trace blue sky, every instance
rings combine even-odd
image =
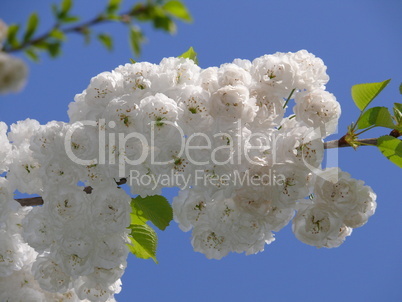
[[[402,246],[401,239],[402,224],[401,171],[372,147],[364,147],[357,151],[347,148],[330,153],[332,161],[337,157],[339,166],[355,178],[364,180],[377,194],[377,212],[366,225],[355,230],[341,247],[334,249],[318,249],[299,242],[293,235],[289,226],[276,235],[277,240],[262,253],[251,256],[231,254],[219,261],[206,259],[203,255],[192,251],[189,233],[182,233],[174,222],[166,231],[159,233],[158,264],[130,256],[128,268],[123,278],[123,292],[115,297],[120,301],[289,301],[401,301]],[[350,87],[356,83],[377,82],[392,78],[391,83],[376,101],[375,105],[391,106],[393,102],[402,102],[397,89],[401,81],[401,56],[402,46],[400,33],[402,4],[398,0],[311,1],[213,0],[193,1],[186,2],[194,17],[193,25],[178,23],[178,32],[175,36],[153,31],[150,26],[143,26],[148,40],[143,49],[143,55],[136,59],[158,63],[163,57],[179,55],[192,45],[198,53],[201,67],[220,65],[236,58],[250,59],[279,51],[285,52],[305,49],[324,59],[330,79],[326,89],[335,95],[343,108],[338,133],[333,139],[341,137],[350,123],[356,119],[358,112],[350,98]],[[0,120],[10,124],[30,117],[45,123],[51,120],[68,121],[67,107],[75,95],[85,89],[91,77],[103,71],[111,70],[133,57],[128,46],[126,28],[118,24],[98,28],[112,34],[116,40],[114,53],[109,53],[95,42],[85,48],[81,37],[71,35],[64,46],[62,58],[51,60],[44,55],[40,64],[29,63],[30,71],[29,80],[25,90],[18,94],[0,96]],[[1,0],[0,5],[0,17],[9,23],[25,21],[31,11],[37,11],[42,18],[40,30],[44,31],[52,25],[49,0],[26,1],[20,0]],[[86,19],[101,10],[106,0],[77,1],[74,12]],[[389,133],[384,128],[367,135],[371,137]],[[172,198],[175,190],[166,190],[166,196]],[[133,2],[125,0],[126,5]]]

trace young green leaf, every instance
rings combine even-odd
[[[112,51],[113,49],[113,41],[111,36],[107,34],[99,34],[98,37],[99,41],[108,49],[106,50]]]
[[[142,33],[138,28],[133,26],[134,27],[130,27],[129,40],[132,50],[137,56],[140,54],[141,50],[141,43],[142,43],[144,39]]]
[[[180,58],[187,58],[193,60],[198,66],[198,59],[197,54],[194,50],[193,47],[190,47],[188,50],[179,56],[177,57]]]
[[[173,218],[173,212],[171,207],[169,203],[165,197],[158,195],[148,196],[144,198],[138,196],[132,200],[131,204],[132,208],[132,212],[136,214],[137,216],[146,218],[146,219],[151,221],[155,226],[162,230],[164,230],[170,223]]]
[[[172,34],[174,34],[176,31],[177,30],[176,25],[172,19],[170,17],[166,16],[157,16],[153,18],[153,24],[155,28],[159,28],[168,32]]]
[[[351,92],[352,96],[352,98],[357,107],[362,111],[366,108],[381,91],[387,86],[390,81],[390,79],[387,80],[382,82],[374,83],[359,84],[352,86]]]
[[[131,58],[129,60],[131,61],[129,62],[133,64],[138,63],[136,61]]]
[[[152,20],[155,15],[155,5],[144,5],[144,3],[137,3],[132,7],[130,12],[130,16],[135,16],[136,19],[143,22]]]
[[[186,7],[181,1],[174,0],[166,2],[163,6],[163,9],[171,15],[175,17],[180,20],[188,22],[192,22],[192,18],[189,12]]]
[[[13,24],[8,27],[7,36],[7,42],[13,47],[18,47],[20,44],[17,37],[17,34],[19,30],[19,25],[17,24]]]
[[[25,55],[30,59],[35,62],[39,62],[39,57],[34,48],[29,48],[24,50]]]
[[[64,41],[65,40],[65,36],[64,32],[58,29],[53,29],[50,33],[50,37],[54,38],[55,39],[60,41]]]
[[[399,91],[401,95],[402,93],[402,82],[399,87]]]
[[[30,41],[28,40],[32,37],[36,30],[39,23],[39,18],[37,14],[36,13],[32,13],[29,18],[27,24],[26,29],[23,40],[25,42]]]
[[[110,15],[114,14],[115,13],[119,10],[121,4],[121,0],[109,0],[108,5],[106,9],[107,14]]]
[[[49,43],[50,42],[42,41],[38,41],[34,43],[33,46],[38,49],[42,50],[46,50],[47,51]]]
[[[53,58],[57,57],[60,54],[61,50],[61,44],[58,42],[54,42],[56,43],[48,43],[47,46],[47,50],[50,56]]]
[[[135,255],[139,258],[146,259],[152,258],[156,264],[157,262],[156,256],[157,242],[157,235],[152,228],[145,224],[146,225],[130,225],[131,232],[129,238],[131,243],[128,247],[131,253]]]
[[[357,124],[357,129],[363,129],[367,128],[371,126],[378,126],[393,129],[395,128],[391,115],[386,107],[373,107],[364,112]]]
[[[65,16],[59,19],[64,23],[72,23],[77,22],[81,19],[77,16]]]
[[[402,168],[402,142],[401,140],[391,136],[387,135],[380,137],[377,142],[377,146],[384,156],[386,157],[392,162],[398,166]]]
[[[60,15],[63,16],[67,15],[70,10],[71,10],[73,3],[73,1],[71,0],[63,0],[61,4],[61,6]]]
[[[401,127],[402,125],[402,103],[394,103],[394,107],[393,109],[395,120],[398,126]]]

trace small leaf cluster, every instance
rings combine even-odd
[[[143,198],[139,196],[132,199],[131,206],[132,211],[131,213],[130,236],[131,244],[127,246],[131,252],[139,258],[146,259],[152,258],[157,264],[156,256],[157,244],[158,240],[157,235],[153,228],[146,224],[148,221],[152,222],[159,230],[165,230],[173,218],[173,211],[169,203],[165,197],[158,195],[144,197]]]
[[[94,36],[107,50],[112,51],[114,45],[112,36],[105,32],[94,32],[93,26],[98,24],[110,22],[119,22],[128,26],[129,30],[129,43],[131,48],[135,55],[140,55],[142,43],[146,40],[138,23],[143,22],[151,22],[154,28],[162,30],[171,34],[176,33],[176,25],[175,20],[187,22],[191,22],[192,18],[186,6],[180,0],[149,0],[143,3],[138,3],[133,6],[126,12],[121,12],[122,0],[109,0],[104,10],[91,20],[79,23],[81,18],[71,13],[74,4],[73,0],[62,0],[59,5],[53,4],[52,9],[55,20],[54,26],[47,32],[41,35],[36,35],[40,19],[37,13],[32,13],[27,20],[25,28],[23,30],[19,24],[11,24],[8,29],[8,36],[4,46],[3,51],[8,52],[23,51],[28,57],[34,61],[39,61],[39,52],[47,52],[49,56],[54,58],[60,55],[62,43],[66,40],[66,34],[73,33],[79,34],[83,36],[86,43],[89,43]]]
[[[369,83],[354,85],[351,90],[352,98],[355,104],[360,109],[360,114],[356,122],[349,126],[347,136],[346,134],[345,139],[352,147],[356,148],[361,144],[357,140],[359,135],[367,131],[376,127],[382,127],[392,129],[390,135],[385,135],[378,138],[377,143],[378,149],[390,160],[398,166],[402,168],[402,141],[398,138],[402,133],[402,103],[394,103],[393,112],[393,116],[390,112],[388,108],[379,106],[370,108],[367,108],[370,104],[389,83],[390,79],[376,83]],[[402,83],[399,89],[402,95]],[[361,130],[360,132],[356,133],[356,130]]]

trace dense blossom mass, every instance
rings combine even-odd
[[[88,87],[69,106],[70,123],[53,121],[43,125],[30,119],[8,126],[0,122],[0,193],[0,301],[20,301],[32,296],[33,301],[112,301],[121,288],[120,278],[126,266],[131,194],[144,196],[160,194],[163,187],[180,187],[180,192],[173,202],[174,217],[182,231],[191,231],[194,250],[203,253],[209,258],[219,259],[231,252],[254,254],[264,250],[265,245],[275,241],[275,234],[291,221],[294,234],[302,242],[319,247],[338,247],[353,230],[365,224],[376,208],[376,196],[371,189],[338,168],[322,169],[324,148],[323,139],[336,131],[341,109],[334,96],[324,89],[329,78],[322,60],[303,50],[294,53],[277,53],[260,57],[252,61],[237,59],[221,66],[202,69],[188,58],[165,58],[158,65],[145,62],[120,66],[111,72],[103,72],[92,79]],[[43,196],[44,205],[39,207],[21,207],[12,197],[16,191]],[[122,178],[127,179],[127,192],[115,184]],[[91,186],[92,192],[84,192],[84,186]]]

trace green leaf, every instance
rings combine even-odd
[[[50,56],[53,58],[57,57],[61,52],[61,44],[58,42],[54,42],[56,43],[48,43],[47,48],[47,50]]]
[[[32,48],[27,48],[29,49],[25,49],[24,52],[28,58],[35,62],[39,62],[39,57],[35,50]]]
[[[198,66],[198,59],[197,54],[194,50],[193,47],[190,47],[188,50],[179,56],[177,57],[180,58],[187,58],[193,60]]]
[[[64,41],[65,40],[65,36],[64,32],[60,31],[62,30],[57,29],[53,29],[50,33],[50,37],[51,37],[55,39],[60,41]]]
[[[121,4],[121,0],[109,0],[108,5],[106,9],[107,14],[110,15],[114,14],[115,12],[119,10]]]
[[[401,140],[391,136],[387,135],[383,136],[381,136],[377,141],[377,146],[384,156],[386,157],[392,162],[398,166],[402,168],[402,142]]]
[[[156,254],[157,244],[157,235],[152,228],[145,224],[146,225],[130,225],[131,232],[129,237],[131,241],[131,245],[128,245],[129,251],[139,258],[146,259],[152,258],[157,264]]]
[[[351,92],[352,96],[353,99],[357,107],[362,111],[366,108],[381,91],[387,86],[390,81],[390,79],[387,80],[382,82],[374,83],[359,84],[352,86]]]
[[[148,218],[144,216],[144,212],[133,204],[133,201],[131,204],[131,214],[130,212],[131,224],[145,225],[144,224],[149,220]]]
[[[357,129],[363,129],[367,128],[371,126],[377,126],[389,128],[394,129],[395,127],[391,115],[386,107],[373,107],[364,112],[357,124]]]
[[[162,29],[172,34],[174,34],[176,31],[176,26],[172,19],[166,16],[158,16],[154,18],[153,19],[153,24],[155,28],[157,28]]]
[[[49,46],[49,42],[43,41],[38,41],[33,44],[35,48],[37,48],[43,50],[47,50]]]
[[[138,63],[136,61],[131,58],[129,59],[132,64]]]
[[[111,36],[107,34],[99,34],[98,37],[99,41],[108,49],[106,50],[112,51],[113,49],[113,41]]]
[[[135,16],[136,19],[143,22],[151,20],[154,16],[154,6],[146,6],[142,3],[139,3],[132,7],[130,14],[131,16]]]
[[[13,24],[8,27],[7,36],[7,42],[13,47],[18,47],[20,44],[18,40],[17,36],[19,29],[20,28],[18,24]]]
[[[150,221],[157,227],[163,231],[170,223],[173,218],[173,212],[171,206],[165,197],[158,195],[148,196],[144,198],[138,196],[132,200],[131,204],[132,208],[132,212],[139,216],[143,217]]]
[[[186,7],[181,1],[173,0],[169,1],[163,5],[163,9],[170,14],[180,20],[188,22],[192,22],[192,18],[189,12]]]
[[[26,29],[23,40],[25,42],[30,41],[28,40],[32,37],[36,30],[39,23],[39,18],[37,14],[36,13],[32,13],[29,18],[27,24]]]
[[[132,50],[137,56],[140,54],[141,50],[141,43],[142,43],[144,39],[142,33],[138,28],[134,27],[130,27],[129,40]]]
[[[394,103],[394,108],[393,108],[395,120],[398,126],[402,126],[402,104],[400,103]]]
[[[71,0],[63,0],[61,4],[61,8],[60,15],[63,16],[67,15],[70,10],[71,10],[73,3],[73,1]]]
[[[77,22],[81,19],[77,16],[65,16],[59,19],[64,23],[72,23]]]
[[[402,93],[402,82],[399,87],[399,91],[401,95]]]

